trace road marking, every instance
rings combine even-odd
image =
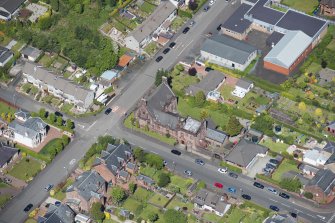
[[[185,48],[177,55],[180,56],[183,52],[193,41],[193,40],[189,42],[186,46],[187,47],[183,47]]]
[[[115,106],[112,108],[112,112],[116,112],[119,108],[119,106]]]
[[[335,213],[329,220],[327,223],[331,223],[335,217]]]
[[[290,206],[283,203],[280,204],[286,207],[289,207],[290,209]]]
[[[71,165],[73,165],[76,161],[76,159],[72,159],[69,163]]]
[[[279,202],[275,200],[270,198],[269,200],[273,201],[274,202]]]
[[[98,121],[94,121],[86,130],[87,131],[89,131],[91,127],[93,127],[96,123]]]
[[[305,214],[311,217],[316,218],[315,216],[307,213]]]
[[[319,215],[316,216],[324,220],[326,217]]]

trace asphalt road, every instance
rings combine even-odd
[[[193,177],[204,180],[211,186],[216,180],[222,183],[226,186],[232,186],[242,190],[252,196],[252,200],[266,207],[272,204],[277,206],[283,211],[293,211],[312,222],[326,222],[330,223],[334,219],[333,210],[323,209],[313,206],[311,202],[304,202],[300,199],[295,199],[285,200],[268,192],[262,191],[252,186],[252,180],[240,177],[236,180],[218,173],[217,168],[212,165],[206,164],[203,168],[194,163],[194,155],[190,154],[184,154],[179,157],[171,154],[169,147],[146,137],[140,136],[124,129],[121,124],[123,113],[133,108],[145,92],[153,85],[156,72],[159,69],[166,69],[170,68],[183,57],[194,54],[198,52],[205,35],[209,31],[213,33],[217,32],[216,27],[234,11],[238,4],[228,5],[225,1],[219,1],[207,12],[199,12],[195,19],[196,23],[187,34],[183,34],[177,35],[173,41],[177,43],[176,47],[169,52],[159,64],[153,60],[147,63],[135,72],[128,74],[132,76],[129,81],[128,85],[122,93],[110,103],[110,107],[118,108],[115,112],[107,116],[103,114],[85,119],[76,120],[76,137],[61,154],[60,154],[27,186],[23,192],[9,202],[6,206],[0,213],[0,222],[11,223],[23,222],[27,218],[27,214],[23,212],[24,207],[31,202],[36,208],[49,194],[42,189],[49,183],[56,185],[65,179],[69,173],[76,167],[78,161],[82,158],[89,148],[96,140],[98,136],[108,134],[118,137],[127,139],[128,141],[160,155],[169,162],[176,161],[175,171],[182,173],[185,169],[189,169],[194,173]],[[36,111],[44,105],[33,102],[32,100],[17,94],[13,97],[13,91],[0,89],[0,97],[11,102],[14,101],[19,106],[31,111]]]

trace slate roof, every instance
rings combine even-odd
[[[328,141],[326,145],[323,149],[324,150],[332,154],[326,162],[325,165],[335,163],[335,143],[330,141]]]
[[[316,186],[320,188],[324,191],[325,194],[329,194],[331,192],[335,185],[335,173],[328,169],[320,169],[309,183],[308,185],[311,186]]]
[[[68,79],[66,79],[59,75],[53,73],[42,67],[37,64],[29,62],[26,62],[23,68],[23,73],[33,76],[34,78],[43,82],[46,84],[54,87],[69,95],[70,95],[74,96],[77,100],[84,101],[89,93],[93,92],[92,91],[84,88],[83,87]]]
[[[309,179],[305,177],[299,173],[295,171],[290,171],[283,173],[281,177],[281,179],[288,178],[299,179],[302,184],[303,185],[307,185],[309,183]]]
[[[19,117],[25,120],[26,120],[30,117],[30,113],[26,111],[20,110],[18,110],[15,114],[16,117]]]
[[[21,54],[35,58],[37,58],[41,55],[42,51],[36,48],[29,46],[25,47],[21,52]]]
[[[271,62],[269,63],[275,64],[288,69],[299,57],[311,43],[313,39],[301,31],[289,31],[289,32],[285,34],[285,35],[271,50],[264,58],[264,61]]]
[[[273,43],[275,46],[282,38],[285,35],[283,34],[275,31],[267,38],[266,43],[267,45],[271,47]]]
[[[79,195],[83,197],[86,201],[88,201],[93,197],[100,199],[101,195],[98,194],[98,192],[101,188],[105,186],[105,181],[97,172],[93,171],[88,171],[81,174],[72,185],[77,190]]]
[[[18,9],[25,0],[0,0],[0,7],[2,7],[6,10],[12,14],[13,13]]]
[[[209,192],[210,191],[204,190],[206,189],[201,189],[196,195],[194,199],[194,203],[196,203],[201,206],[205,204],[205,201],[207,196]]]
[[[17,153],[18,153],[18,150],[9,146],[5,145],[2,143],[0,143],[0,168],[11,160],[13,156]]]
[[[8,49],[4,47],[0,46],[0,63],[4,63],[7,59],[13,56],[13,53]]]
[[[206,40],[203,45],[201,51],[207,52],[216,56],[227,59],[233,62],[240,64],[245,64],[248,60],[249,56],[255,51],[258,49],[246,43],[224,35],[217,35],[213,37],[206,39]]]
[[[135,30],[131,32],[128,36],[132,36],[140,43],[146,38],[152,34],[172,13],[177,8],[169,1],[162,1],[151,15]]]
[[[248,20],[243,18],[246,13],[252,6],[245,4],[241,4],[233,14],[223,23],[222,28],[225,28],[233,31],[237,33],[243,33],[249,28],[252,23]]]
[[[236,164],[243,167],[247,167],[248,165],[257,154],[266,154],[267,150],[269,149],[265,147],[257,144],[255,144],[244,139],[242,139],[232,150],[225,158],[225,160]]]
[[[268,218],[263,222],[265,223],[297,223],[298,221],[290,216],[286,214],[276,214]]]
[[[75,216],[75,212],[67,205],[66,204],[62,204],[58,207],[53,204],[50,204],[46,214],[44,215],[43,220],[39,221],[39,223],[73,223],[74,221]]]
[[[313,38],[326,23],[325,21],[315,17],[289,10],[281,19],[276,25],[276,26],[281,27],[285,29],[293,31],[296,30],[300,30],[306,34],[307,35]]]
[[[219,130],[215,129],[207,128],[206,133],[206,138],[208,138],[220,143],[224,143],[224,142],[227,137],[226,133],[223,132]]]
[[[196,95],[198,91],[203,91],[206,96],[210,91],[211,91],[215,90],[221,82],[222,84],[223,80],[225,80],[226,77],[220,72],[215,70],[212,70],[202,79],[197,83],[193,85],[191,85],[187,88],[186,92],[192,95]]]
[[[156,182],[154,180],[147,176],[140,174],[135,178],[138,180],[144,181],[145,182],[149,185],[152,185]]]
[[[335,121],[331,122],[328,126],[327,124],[327,128],[334,129],[335,129]]]
[[[249,11],[247,14],[250,16],[251,14],[252,16],[252,18],[274,25],[283,17],[285,13],[278,11],[268,7],[265,7],[264,4],[269,0],[259,0]]]
[[[23,123],[21,123],[15,120],[13,121],[9,124],[9,128],[11,129],[18,134],[31,138],[35,138],[35,136],[45,129],[47,125],[41,118],[37,117],[30,117]]]
[[[320,3],[320,4],[325,5],[326,5],[330,8],[335,8],[335,0],[321,0]]]
[[[244,89],[248,89],[252,83],[252,82],[249,81],[245,79],[239,79],[236,84],[236,86],[237,86]]]
[[[319,169],[313,166],[307,164],[301,163],[303,164],[299,165],[299,169],[302,170],[304,170],[312,173],[316,173],[320,170]]]

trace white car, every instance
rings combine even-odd
[[[225,174],[229,171],[228,170],[225,166],[224,168],[219,168],[218,171],[219,172],[223,174]]]
[[[272,193],[277,195],[278,193],[274,188],[270,187],[266,188],[268,189],[268,191]]]
[[[214,5],[215,1],[216,0],[212,0],[209,2],[209,6],[210,6]]]

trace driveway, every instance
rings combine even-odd
[[[255,162],[253,166],[249,167],[249,169],[247,175],[248,176],[252,178],[254,178],[255,177],[257,173],[262,173],[262,169],[265,168],[266,165],[271,158],[268,154],[267,156],[263,157],[258,157],[257,161]]]

